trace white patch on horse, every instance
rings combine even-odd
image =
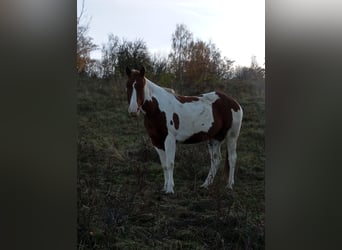
[[[136,82],[134,82],[132,86],[133,88],[132,94],[131,97],[130,104],[128,108],[128,112],[131,113],[137,113],[139,111],[138,108],[137,99],[137,95],[135,87]]]
[[[145,86],[144,91],[144,101],[151,101],[152,99],[152,93],[151,89]],[[147,80],[146,78],[146,85],[149,81],[148,78]]]
[[[191,102],[184,103],[176,102],[173,107],[168,106],[162,107],[167,115],[167,119],[171,119],[173,113],[177,114],[179,118],[179,128],[176,130],[171,126],[168,125],[168,129],[173,133],[178,141],[184,141],[190,137],[194,134],[201,132],[207,132],[212,126],[214,121],[212,109],[212,104],[213,103],[202,97],[199,97],[199,100]],[[211,93],[217,97],[212,99],[217,101],[218,97],[217,94]]]

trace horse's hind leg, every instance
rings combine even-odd
[[[236,148],[237,137],[229,136],[228,134],[227,143],[228,158],[229,164],[229,177],[227,187],[231,189],[234,183],[234,174],[236,162],[237,157]]]
[[[228,132],[227,137],[227,148],[229,167],[229,177],[227,187],[231,189],[234,183],[234,175],[237,157],[236,148],[237,141],[240,131],[242,120],[243,113],[241,108],[240,110],[236,112],[232,112],[233,119],[232,126]]]
[[[201,186],[206,188],[212,183],[217,171],[221,158],[221,154],[220,150],[221,142],[217,140],[210,140],[208,144],[209,154],[210,152],[211,166],[208,175],[205,181]]]
[[[175,137],[169,134],[166,138],[165,141],[166,162],[166,171],[168,176],[168,180],[166,182],[166,188],[165,193],[174,193],[173,186],[174,188],[173,171],[174,167],[174,163],[176,148],[176,142]]]

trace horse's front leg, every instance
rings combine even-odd
[[[165,192],[166,192],[167,188],[168,176],[168,174],[166,166],[166,154],[164,150],[160,149],[157,147],[155,147],[156,150],[159,156],[161,164],[164,174],[164,185],[162,191]]]
[[[166,138],[165,141],[166,164],[166,170],[168,179],[166,182],[166,193],[174,193],[173,186],[174,188],[173,171],[174,167],[174,163],[176,148],[176,140],[174,136],[169,134]]]

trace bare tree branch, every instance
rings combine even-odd
[[[84,6],[85,0],[82,0],[82,7],[79,17],[77,17],[77,18],[78,23],[81,18],[84,12]]]

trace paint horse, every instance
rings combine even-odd
[[[132,116],[137,116],[140,112],[144,114],[144,125],[151,140],[159,156],[164,173],[164,186],[163,191],[166,193],[174,193],[173,187],[174,187],[173,173],[176,148],[176,142],[189,143],[196,143],[204,141],[208,141],[208,145],[211,161],[211,168],[205,181],[200,187],[207,187],[212,183],[217,171],[221,158],[220,146],[226,137],[227,139],[227,155],[225,169],[229,174],[227,187],[231,189],[234,183],[234,171],[237,157],[236,150],[236,146],[241,126],[243,114],[242,108],[235,100],[220,92],[213,92],[202,94],[198,96],[183,96],[175,94],[175,92],[161,87],[146,78],[144,66],[140,71],[126,67],[127,78],[127,96],[129,104],[128,111]]]

